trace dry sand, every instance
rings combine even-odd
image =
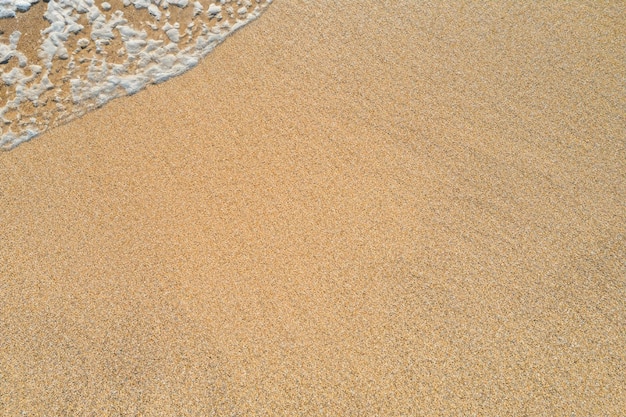
[[[113,103],[0,156],[0,414],[10,416],[382,415],[623,416],[626,409],[626,180],[625,4],[620,2],[522,4],[395,1],[277,1],[260,19],[233,36],[194,70],[174,80]]]

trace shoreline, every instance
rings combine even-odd
[[[272,2],[268,0],[238,2],[239,6],[236,11],[230,2],[219,4],[195,1],[192,8],[186,0],[147,5],[143,0],[125,1],[114,8],[109,2],[79,2],[52,3],[35,5],[28,15],[2,20],[7,21],[0,34],[0,59],[2,66],[3,93],[0,97],[0,116],[3,126],[0,136],[0,149],[10,150],[22,143],[33,139],[50,128],[64,124],[100,107],[117,98],[137,93],[152,84],[159,84],[190,70],[235,32],[258,18]]]

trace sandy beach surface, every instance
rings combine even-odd
[[[420,416],[623,416],[626,403],[626,7],[622,2],[550,2],[539,5],[508,2],[329,1],[276,0],[262,17],[228,39],[191,72],[106,106],[0,155],[0,416]]]

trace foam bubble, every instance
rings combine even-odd
[[[150,84],[163,82],[190,69],[234,31],[255,19],[268,7],[272,0],[127,0],[123,0],[124,6],[91,0],[51,0],[46,4],[36,5],[39,0],[0,0],[0,18],[14,18],[18,12],[43,14],[45,25],[41,30],[36,52],[21,49],[22,32],[18,30],[6,34],[0,33],[0,149],[10,149],[52,127],[64,123],[106,103],[115,98],[136,93]],[[24,27],[23,32],[32,29]]]
[[[16,16],[16,11],[25,12],[29,10],[31,6],[40,0],[0,0],[0,19],[5,18],[11,18]]]

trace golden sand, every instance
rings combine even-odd
[[[276,1],[258,21],[234,35],[194,70],[178,78],[117,101],[0,156],[0,414],[9,416],[158,415],[329,415],[398,416],[437,415],[620,416],[626,408],[626,181],[625,7],[623,3],[488,4],[349,1]]]

